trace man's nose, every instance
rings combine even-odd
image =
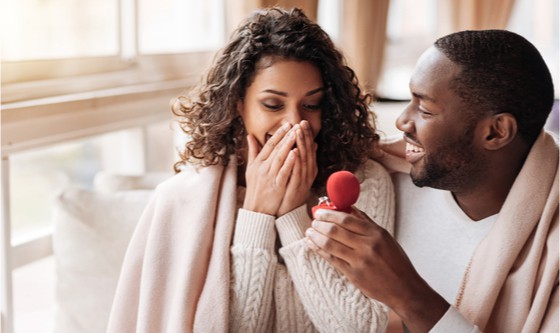
[[[399,130],[404,132],[408,132],[412,131],[414,124],[414,122],[411,116],[412,104],[411,102],[410,104],[406,106],[406,107],[396,120],[396,126]]]

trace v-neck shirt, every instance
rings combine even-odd
[[[455,299],[470,259],[479,243],[483,240],[497,219],[497,214],[475,222],[465,214],[455,200],[451,192],[425,187],[421,188],[414,186],[408,174],[394,174],[394,179],[396,198],[396,210],[395,231],[397,240],[409,257],[417,271],[427,282],[434,289],[451,304],[455,304]]]

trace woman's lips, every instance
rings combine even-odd
[[[409,163],[413,164],[419,160],[424,157],[425,153],[424,149],[415,145],[408,143],[406,143],[406,147],[405,151],[406,155],[406,159]]]

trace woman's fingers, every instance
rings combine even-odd
[[[284,164],[288,155],[293,148],[296,142],[296,133],[300,126],[296,124],[291,129],[277,145],[269,155],[268,159],[270,160],[270,172],[274,174],[278,173]]]
[[[305,201],[309,192],[309,188],[303,187],[301,186],[303,182],[301,175],[301,154],[298,147],[290,151],[290,155],[295,152],[294,159],[294,163],[291,172],[288,176],[289,177],[288,182],[286,185],[286,191],[278,211],[278,216],[281,216],[298,207],[302,205]]]
[[[267,160],[270,156],[277,146],[279,144],[285,139],[287,133],[291,131],[292,125],[288,123],[285,123],[276,131],[264,145],[258,156],[262,160]]]
[[[253,135],[249,134],[248,136],[247,134],[248,154],[248,159],[247,163],[250,164],[255,160],[259,153],[259,144],[255,137]]]
[[[296,148],[291,151],[295,153],[295,155],[293,168],[292,170],[289,181],[289,186],[290,186],[294,189],[296,189],[298,185],[302,182],[301,172],[302,164],[302,155],[299,149],[300,148]]]
[[[307,174],[308,164],[309,163],[308,158],[308,146],[306,143],[306,134],[305,126],[309,127],[308,123],[305,121],[300,122],[300,128],[296,132],[296,141],[300,156],[301,164],[300,171],[304,178]]]
[[[285,124],[276,131],[261,148],[254,136],[248,136],[248,165],[246,173],[248,189],[247,193],[252,195],[250,203],[247,199],[247,207],[259,207],[264,205],[260,201],[267,200],[280,201],[275,215],[280,216],[304,204],[317,173],[316,151],[314,139],[309,123],[305,120],[293,125]]]
[[[302,127],[304,140],[303,145],[305,146],[305,150],[304,157],[301,159],[306,161],[305,166],[302,170],[305,174],[306,178],[314,180],[317,174],[316,144],[315,143],[313,133],[311,127],[307,121],[302,121]]]
[[[285,161],[280,168],[277,174],[275,179],[276,185],[280,188],[286,188],[292,176],[294,167],[299,164],[298,161],[299,158],[297,148],[290,151],[289,152],[287,157]]]
[[[290,211],[304,204],[309,194],[317,173],[317,165],[315,149],[315,144],[311,128],[305,119],[293,127],[295,135],[298,155],[288,184],[286,189],[286,193],[279,209],[279,214],[281,215]]]

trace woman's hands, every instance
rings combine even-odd
[[[316,156],[316,150],[317,146],[314,141],[313,134],[310,125],[306,120],[299,123],[300,128],[296,130],[297,154],[296,159],[288,184],[286,191],[278,211],[277,216],[281,216],[300,206],[305,203],[318,171]]]
[[[303,121],[293,126],[285,123],[265,144],[261,150],[257,139],[251,135],[248,136],[248,162],[246,172],[246,178],[247,190],[243,208],[249,210],[275,216],[280,216],[300,206],[305,202],[317,173],[316,152],[316,146],[311,129],[307,121]]]

